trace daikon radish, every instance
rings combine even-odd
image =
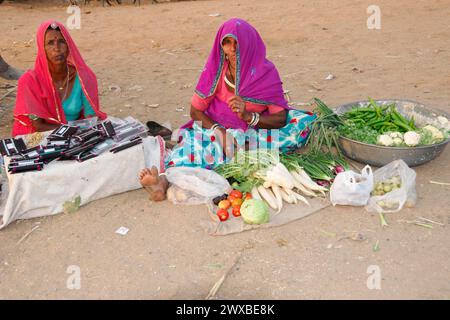
[[[281,193],[283,197],[283,201],[284,199],[287,203],[296,204],[297,204],[298,200],[292,193],[292,190],[287,189],[283,188],[281,188]]]
[[[286,190],[286,191],[288,194],[296,199],[297,199],[303,202],[309,206],[309,202],[302,196],[295,192],[291,190]]]
[[[291,180],[293,182],[294,179],[287,168],[281,163],[281,162],[277,164],[276,167],[279,170],[285,175],[287,179]]]
[[[277,206],[278,208],[277,212],[278,214],[281,210],[283,205],[283,200],[280,187],[276,185],[272,185],[272,189],[273,193],[275,196],[277,202]]]
[[[266,181],[263,183],[263,187],[266,188],[266,189],[271,187],[272,186],[272,182],[268,181]]]
[[[313,197],[317,197],[317,196],[313,191],[306,188],[296,177],[297,173],[293,171],[291,171],[291,174],[294,178],[294,187],[295,187],[305,195],[308,196]]]
[[[327,189],[315,183],[303,170],[304,169],[299,169],[299,171],[297,171],[297,175],[296,178],[306,187],[312,190],[317,191],[322,191],[320,192],[328,191]]]
[[[307,198],[305,198],[299,194],[295,192],[293,192],[294,196],[299,200],[303,202],[307,205],[310,206],[309,202],[305,199]]]
[[[268,181],[279,186],[281,186],[291,189],[295,186],[293,184],[288,178],[287,180],[285,176],[278,171],[272,169],[266,172],[266,181]]]
[[[262,199],[265,200],[272,209],[276,210],[278,209],[277,202],[276,198],[275,197],[270,189],[267,189],[262,186],[259,186],[257,189]]]
[[[261,196],[260,195],[256,186],[254,186],[251,191],[252,197],[252,198],[262,200]]]

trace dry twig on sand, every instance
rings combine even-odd
[[[20,239],[17,243],[17,245],[21,243],[24,240],[33,232],[40,227],[38,225],[34,227]]]
[[[16,91],[17,87],[13,87],[13,88],[7,90],[7,91],[4,95],[0,97],[0,102],[11,94]]]
[[[231,271],[235,266],[238,262],[242,254],[242,251],[240,251],[229,268],[226,271],[218,281],[217,281],[209,292],[205,299],[206,300],[212,300],[215,296],[219,290],[226,278],[230,273]]]

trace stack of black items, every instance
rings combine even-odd
[[[48,141],[65,141],[70,140],[71,136],[78,132],[78,127],[71,126],[67,125],[61,125],[61,126],[54,130],[47,138]]]
[[[115,130],[111,121],[107,120],[105,121],[104,121],[95,126],[96,129],[100,131],[101,131],[103,136],[109,138],[113,138],[116,134]]]
[[[0,152],[2,156],[9,156],[9,157],[13,155],[19,154],[21,151],[26,149],[25,141],[21,138],[17,139],[11,138],[7,138],[9,139],[0,140]]]
[[[32,148],[27,149],[23,139],[8,139],[0,140],[0,151],[3,156],[7,156],[11,158],[8,168],[9,173],[14,173],[30,171],[39,171],[43,169],[44,165],[54,160],[76,160],[80,162],[96,157],[99,153],[90,151],[107,139],[116,137],[117,133],[111,121],[107,120],[85,130],[81,130],[76,126],[62,125],[53,131],[47,138],[47,143],[44,147],[40,145]],[[140,137],[130,137],[128,140],[114,147],[111,152],[116,153],[143,142]],[[129,134],[136,129],[131,126],[123,126],[121,134]],[[109,147],[106,143],[105,148]]]
[[[38,159],[11,159],[11,160],[8,166],[8,171],[11,173],[16,173],[30,171],[39,171],[43,169],[44,163],[42,162]]]
[[[115,153],[117,153],[123,150],[127,149],[131,147],[139,144],[142,143],[142,138],[138,137],[135,137],[122,143],[116,146],[110,150],[110,152]]]

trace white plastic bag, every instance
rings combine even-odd
[[[369,201],[366,207],[367,211],[380,213],[399,212],[404,206],[413,207],[416,202],[416,193],[415,184],[416,174],[414,170],[408,167],[408,166],[402,159],[396,160],[379,169],[374,172],[374,183],[381,181],[385,181],[392,178],[392,177],[399,176],[401,181],[401,185],[399,189],[387,193],[381,196],[372,196]]]
[[[214,171],[205,169],[199,167],[195,168],[191,167],[174,167],[167,169],[166,174],[170,186],[167,192],[167,199],[175,204],[193,205],[209,203],[213,198],[222,195],[231,191],[231,187],[226,179]]]
[[[359,174],[353,171],[347,171],[339,173],[336,177],[330,189],[330,199],[333,205],[340,205],[363,206],[367,204],[373,187],[373,175],[371,167],[367,165],[362,169],[361,174]]]

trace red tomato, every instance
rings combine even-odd
[[[237,190],[234,190],[230,192],[230,196],[232,196],[236,198],[242,198],[242,196],[243,196],[241,191]]]
[[[227,210],[223,209],[219,209],[217,212],[217,216],[219,217],[220,221],[225,221],[229,218],[229,214]]]
[[[244,201],[240,198],[238,198],[234,200],[231,202],[231,204],[233,207],[237,206],[241,206],[243,202]]]
[[[247,200],[252,199],[252,194],[249,192],[247,192],[245,196],[245,200]]]
[[[232,203],[232,202],[237,198],[235,197],[230,194],[227,199]]]
[[[231,202],[228,200],[223,200],[218,203],[218,207],[221,209],[227,210],[231,205]]]
[[[240,210],[240,206],[233,206],[232,210],[232,214],[236,217],[242,216],[241,215]]]

